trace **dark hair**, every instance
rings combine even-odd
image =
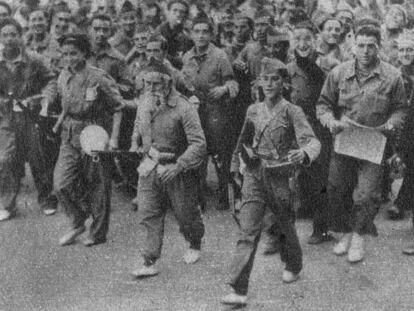
[[[160,47],[163,52],[166,52],[168,49],[168,43],[166,39],[163,36],[159,35],[155,34],[157,35],[152,35],[148,40],[147,44],[151,42],[158,42],[160,43]]]
[[[23,30],[21,25],[15,19],[8,17],[4,19],[3,20],[0,24],[0,31],[6,26],[11,25],[15,27],[19,33],[20,36],[22,36]]]
[[[0,1],[0,6],[4,7],[7,11],[9,16],[10,14],[11,16],[12,11],[11,8],[8,3],[4,2],[5,1]]]
[[[205,17],[196,17],[192,22],[192,29],[194,29],[195,25],[200,24],[207,24],[210,32],[212,35],[214,32],[214,28],[213,24],[209,18]]]
[[[91,26],[94,20],[98,20],[110,22],[111,26],[112,24],[112,19],[108,14],[104,14],[101,13],[93,15],[91,19],[90,20],[90,24]]]
[[[328,21],[335,21],[339,23],[342,28],[343,26],[342,22],[338,19],[334,17],[329,17],[325,19],[320,25],[320,29],[323,30],[325,25]]]
[[[237,20],[243,20],[247,21],[248,26],[252,31],[254,28],[254,23],[252,19],[250,17],[246,16],[240,16],[235,19]]]
[[[381,32],[379,28],[374,27],[367,25],[368,26],[363,26],[358,29],[355,35],[355,39],[356,38],[359,36],[365,36],[374,37],[376,38],[379,45],[381,45]]]
[[[61,48],[65,45],[72,45],[76,47],[78,49],[85,54],[86,58],[89,58],[91,55],[91,45],[88,36],[84,34],[67,34],[58,40]]]
[[[170,0],[167,5],[167,9],[170,10],[172,6],[173,5],[177,3],[181,4],[186,7],[186,16],[188,16],[189,10],[189,6],[187,2],[183,0]]]

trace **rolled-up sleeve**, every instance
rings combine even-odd
[[[299,106],[293,106],[289,111],[290,116],[293,123],[296,139],[300,149],[304,151],[308,155],[310,162],[313,162],[319,155],[321,148],[321,143],[316,137],[303,111]]]
[[[106,98],[106,103],[108,104],[110,109],[114,112],[120,111],[125,105],[123,101],[123,99],[120,93],[117,85],[114,79],[112,78],[107,74],[103,74],[98,78],[98,82],[101,90],[104,94]]]
[[[328,75],[321,92],[316,108],[316,114],[318,119],[323,126],[327,126],[331,120],[335,120],[334,113],[335,107],[336,107],[339,95],[338,82],[338,78],[337,69],[333,69]]]
[[[398,76],[392,89],[391,97],[390,99],[392,104],[391,106],[395,108],[387,122],[392,125],[396,128],[401,130],[403,128],[408,112],[408,105],[407,100],[406,93],[403,80],[401,76]]]

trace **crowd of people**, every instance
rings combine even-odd
[[[131,273],[138,278],[157,275],[164,233],[164,219],[168,209],[172,209],[188,247],[183,259],[188,265],[199,261],[205,229],[201,214],[206,207],[208,162],[212,162],[218,177],[217,210],[233,212],[240,232],[230,267],[228,282],[230,293],[222,298],[224,304],[243,305],[247,303],[249,279],[262,231],[266,234],[265,255],[279,253],[285,265],[282,278],[285,283],[297,282],[303,265],[302,251],[295,227],[296,212],[304,210],[312,215],[313,231],[307,243],[318,244],[334,240],[330,232],[342,233],[332,250],[337,256],[345,255],[350,263],[360,263],[365,255],[364,235],[378,235],[374,221],[382,202],[387,200],[393,178],[404,176],[401,191],[386,211],[391,220],[402,219],[413,204],[414,187],[413,122],[414,84],[414,5],[409,0],[295,0],[197,1],[175,0],[164,1],[100,0],[24,0],[10,2],[0,0],[0,221],[9,220],[16,215],[16,201],[27,161],[36,187],[38,203],[45,215],[54,215],[59,204],[70,221],[69,231],[58,240],[61,246],[70,245],[86,230],[85,221],[91,216],[92,223],[82,244],[89,247],[106,242],[109,226],[113,180],[137,175],[137,194],[134,200],[145,236],[141,247],[142,263]],[[386,142],[379,162],[338,152],[334,139],[349,132],[354,125],[368,129]],[[82,134],[97,128],[108,133],[105,152],[93,155],[85,150]],[[121,165],[126,174],[119,172],[120,163],[113,159],[123,152],[137,155],[137,160]],[[403,249],[404,254],[414,255],[414,244]],[[357,149],[368,141],[351,141]]]

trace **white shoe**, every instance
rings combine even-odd
[[[148,266],[144,265],[141,266],[141,267],[131,272],[132,275],[137,278],[149,277],[157,275],[159,272],[159,270],[153,265]]]
[[[282,279],[284,283],[292,283],[298,280],[299,278],[299,273],[296,274],[290,271],[286,270],[284,270],[282,275]]]
[[[365,251],[364,250],[364,241],[363,237],[356,233],[355,232],[352,236],[351,245],[348,252],[348,258],[347,258],[349,262],[354,263],[359,262],[363,260]]]
[[[241,305],[239,306],[247,305],[247,296],[245,295],[240,295],[236,293],[233,292],[223,297],[222,296],[221,303],[229,305]]]
[[[183,257],[184,262],[187,264],[193,264],[197,262],[200,258],[201,256],[201,252],[200,250],[192,249],[191,248],[187,250]]]
[[[0,221],[5,221],[10,219],[12,215],[11,214],[9,211],[5,210],[1,209],[3,210],[0,210]]]
[[[48,208],[49,209],[44,209],[43,211],[44,215],[49,216],[54,215],[56,213],[56,209]]]
[[[336,243],[333,249],[333,253],[339,256],[343,255],[347,253],[349,249],[352,237],[352,233],[348,233],[344,234],[338,243]]]
[[[61,238],[59,240],[59,245],[62,246],[66,246],[71,244],[75,242],[76,238],[84,232],[86,228],[84,227],[86,226],[80,226],[82,227],[74,228],[72,229]]]

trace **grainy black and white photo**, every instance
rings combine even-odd
[[[0,311],[413,311],[414,303],[414,0],[0,0]]]

